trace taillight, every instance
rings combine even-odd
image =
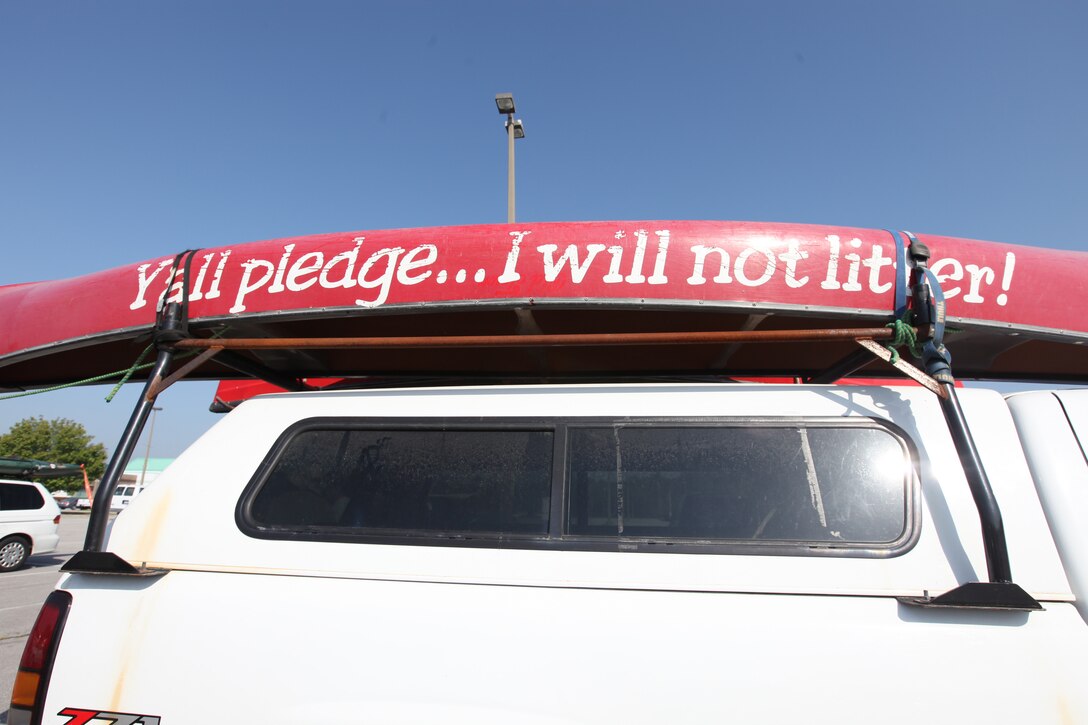
[[[61,521],[62,516],[59,514],[54,518],[53,522],[55,525],[59,525]]]
[[[12,693],[9,720],[10,725],[40,725],[42,718],[42,711],[58,644],[73,597],[66,591],[55,590],[47,598],[28,637],[19,666]]]

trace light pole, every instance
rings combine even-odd
[[[142,486],[145,484],[145,479],[150,455],[156,415],[162,408],[153,406],[151,410],[151,416],[146,449],[139,485]]]
[[[513,96],[509,93],[501,93],[496,95],[495,100],[499,113],[508,116],[505,123],[508,139],[508,223],[515,223],[515,169],[514,140],[526,137],[521,119],[514,119],[515,107]]]

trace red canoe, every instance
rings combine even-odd
[[[171,288],[174,255],[71,279],[0,287],[0,389],[16,389],[64,382],[128,368],[146,346],[160,300],[179,301],[188,289],[190,333],[195,337],[244,338],[372,337],[819,329],[833,327],[881,327],[894,318],[898,270],[895,236],[888,231],[841,227],[712,221],[624,221],[470,226],[353,232],[264,241],[197,251]],[[1078,303],[1088,271],[1088,254],[919,234],[946,298],[953,371],[961,378],[1088,381],[1088,323]],[[852,348],[849,342],[812,343],[651,345],[635,343],[542,348],[249,350],[243,354],[266,369],[296,376],[537,376],[677,373],[810,376],[828,367]],[[226,378],[238,374],[212,359],[190,373],[190,378]],[[877,377],[891,372],[883,362],[875,362],[860,374]]]

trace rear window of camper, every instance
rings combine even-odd
[[[240,501],[237,518],[243,531],[256,537],[537,548],[725,553],[758,549],[781,553],[841,553],[884,556],[905,550],[915,532],[913,451],[901,431],[878,421],[684,420],[571,420],[478,422],[445,420],[409,424],[337,419],[304,421],[285,434],[271,452]]]

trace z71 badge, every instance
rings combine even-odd
[[[76,708],[65,708],[56,714],[70,718],[63,725],[84,725],[101,721],[116,725],[160,725],[160,717],[156,716],[139,714],[98,711]]]

